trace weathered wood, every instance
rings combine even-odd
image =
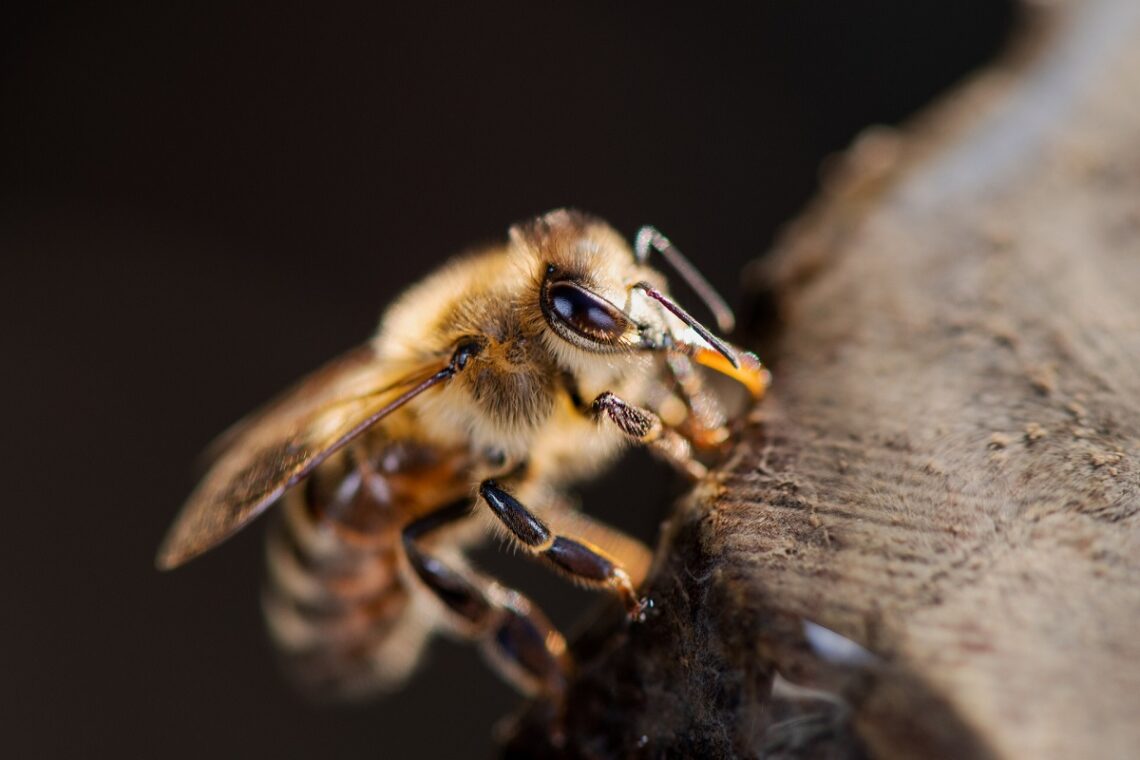
[[[649,586],[656,608],[646,624],[594,633],[577,647],[586,664],[570,700],[565,752],[594,756],[724,755],[853,756],[863,747],[872,757],[1127,757],[1140,753],[1140,9],[1134,0],[1090,0],[1056,5],[1037,16],[1052,22],[1033,45],[982,75],[900,134],[873,132],[859,140],[813,206],[788,230],[775,253],[747,275],[753,288],[773,295],[777,315],[773,393],[752,414],[733,455],[674,517]],[[847,700],[852,720],[826,722],[826,730],[770,729],[788,701],[771,699],[774,673],[794,683],[820,686]],[[803,635],[805,619],[865,645],[877,660],[857,667],[824,662]],[[528,752],[547,745],[530,723],[511,746]]]

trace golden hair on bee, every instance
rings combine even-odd
[[[159,568],[172,568],[220,543],[283,496],[286,509],[270,533],[265,611],[273,638],[300,679],[315,692],[345,695],[391,688],[412,671],[424,643],[436,631],[448,630],[476,641],[494,669],[523,691],[559,701],[570,666],[564,640],[532,602],[468,566],[462,551],[485,532],[476,514],[536,560],[582,584],[615,592],[636,620],[643,606],[636,589],[647,571],[650,553],[639,543],[573,510],[564,489],[610,466],[624,445],[645,445],[691,479],[703,477],[704,466],[693,453],[716,448],[729,434],[727,411],[703,383],[699,365],[730,376],[759,398],[769,379],[756,358],[720,340],[668,296],[666,275],[649,265],[654,250],[703,297],[720,326],[731,327],[731,312],[689,262],[656,229],[644,228],[632,248],[611,226],[577,211],[557,210],[511,227],[506,243],[458,257],[406,291],[386,312],[373,341],[327,366],[230,431],[217,444],[214,464],[184,507],[158,553]]]

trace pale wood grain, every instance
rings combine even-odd
[[[588,661],[570,706],[568,751],[601,756],[680,754],[761,755],[774,705],[768,690],[774,673],[840,693],[852,706],[851,736],[841,723],[827,740],[783,756],[844,756],[864,747],[871,756],[1130,757],[1140,753],[1140,5],[1133,0],[1057,3],[1035,17],[1050,22],[1034,41],[950,97],[901,134],[874,132],[856,144],[817,201],[787,231],[773,256],[747,274],[753,287],[773,295],[778,316],[773,393],[753,413],[734,454],[677,514],[650,585],[658,613],[643,625],[578,647]],[[800,635],[805,618],[859,642],[880,659],[870,669],[823,666]]]

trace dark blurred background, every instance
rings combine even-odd
[[[441,641],[416,681],[394,698],[346,709],[314,708],[292,693],[278,674],[262,628],[256,599],[261,570],[261,524],[182,570],[160,576],[152,567],[153,550],[194,480],[194,457],[211,437],[287,383],[368,336],[384,303],[448,255],[473,243],[500,238],[511,221],[564,204],[600,213],[627,235],[648,221],[666,231],[731,299],[738,296],[737,274],[812,194],[821,161],[870,123],[897,123],[1001,50],[1017,20],[1010,4],[993,0],[847,0],[843,3],[759,2],[744,9],[673,10],[644,3],[381,7],[377,4],[133,3],[29,3],[0,10],[0,248],[2,252],[6,485],[2,537],[1,712],[5,756],[220,757],[488,756],[492,725],[519,703],[468,648]],[[674,489],[662,469],[634,455],[625,474],[584,489],[588,509],[651,541]],[[594,598],[493,547],[478,559],[520,584],[570,630]]]

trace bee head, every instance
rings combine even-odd
[[[615,230],[600,220],[573,210],[557,210],[512,227],[510,233],[512,245],[523,254],[532,281],[527,307],[537,305],[543,326],[556,337],[551,348],[560,349],[559,342],[591,354],[627,353],[634,350],[639,342],[637,321],[630,313],[631,299],[630,286],[641,274],[629,247]]]
[[[590,354],[617,354],[642,355],[647,351],[683,350],[705,343],[736,367],[738,355],[669,298],[664,275],[646,263],[650,248],[657,248],[699,292],[712,289],[655,229],[645,229],[657,238],[646,237],[646,230],[639,235],[636,254],[615,230],[602,221],[577,211],[557,210],[513,227],[510,232],[512,246],[521,253],[532,273],[537,306],[544,326],[556,338],[547,342],[566,365],[588,360]],[[731,314],[716,295],[710,304],[721,325],[731,321]]]

